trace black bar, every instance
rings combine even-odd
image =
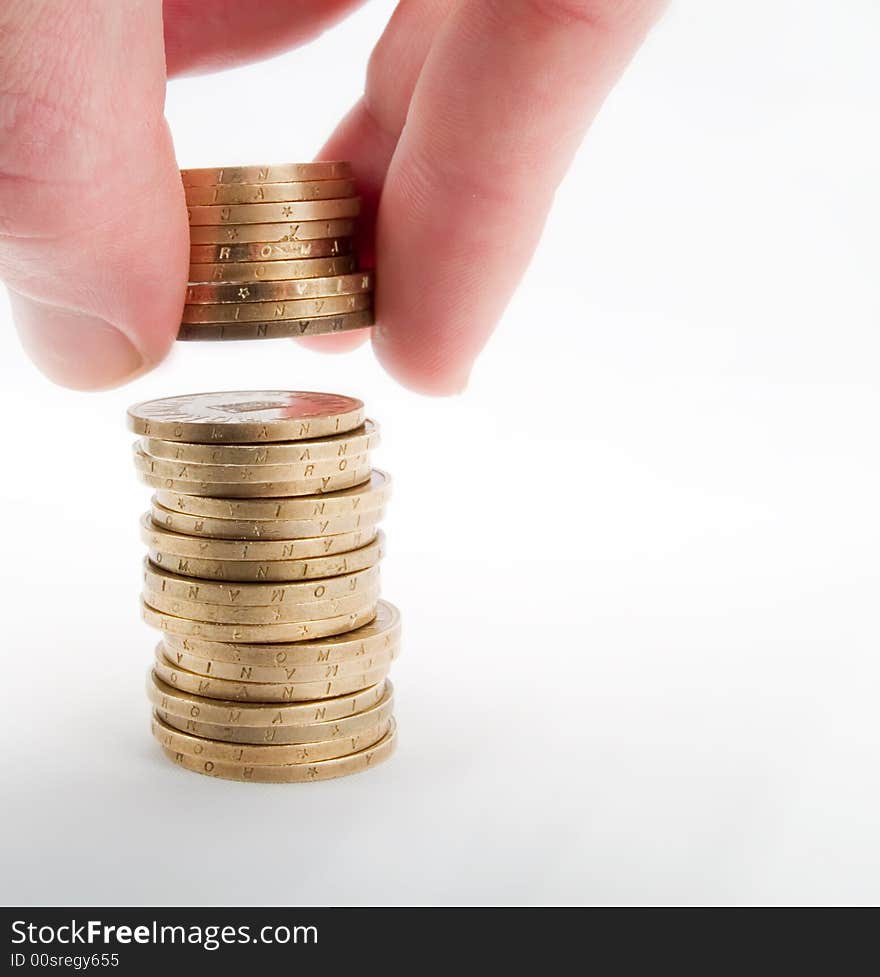
[[[344,966],[365,977],[434,972],[438,963],[458,974],[495,974],[502,965],[512,974],[540,975],[573,969],[587,974],[652,973],[669,970],[713,976],[735,966],[738,973],[790,972],[798,959],[811,967],[828,966],[827,973],[863,973],[859,960],[875,959],[876,912],[869,910],[846,912],[685,909],[580,909],[130,908],[3,908],[5,943],[2,971],[8,973],[140,973],[150,966],[164,967],[157,977],[227,973],[250,977],[261,967],[272,966],[272,973],[293,973],[302,966],[332,964],[333,971],[321,971],[319,977],[335,977]]]

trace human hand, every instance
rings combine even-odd
[[[370,60],[364,95],[334,132],[318,158],[351,160],[364,202],[360,249],[365,266],[379,265],[372,344],[390,374],[413,389],[442,395],[460,390],[533,253],[556,189],[589,123],[663,5],[662,0],[401,0]],[[165,356],[178,330],[187,279],[189,235],[182,185],[163,111],[166,75],[216,69],[273,54],[310,38],[358,5],[359,0],[164,0],[153,0],[5,0],[0,14],[0,273],[9,287],[14,318],[26,351],[52,380],[81,390],[116,386],[153,367]],[[299,341],[321,348],[348,349],[364,341],[366,330]]]

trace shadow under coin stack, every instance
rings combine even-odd
[[[341,162],[181,170],[188,208],[191,244],[189,284],[178,340],[240,340],[315,335],[359,329],[372,325],[372,272],[359,270],[352,240],[361,203],[355,193],[350,164]]]
[[[370,451],[378,443],[378,427],[365,417],[361,401],[333,394],[280,391],[248,391],[189,395],[145,402],[128,409],[129,426],[140,436],[133,449],[140,478],[155,489],[151,509],[142,519],[142,537],[147,545],[142,610],[145,621],[164,632],[148,682],[148,695],[154,707],[152,732],[170,758],[187,769],[227,779],[273,782],[322,780],[368,769],[390,756],[395,744],[392,687],[386,676],[401,644],[398,610],[379,598],[379,566],[384,544],[378,525],[391,490],[388,476],[370,466]]]

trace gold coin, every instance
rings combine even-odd
[[[212,168],[188,168],[180,170],[183,187],[202,187],[220,185],[232,186],[242,184],[266,184],[301,181],[347,179],[352,177],[351,163],[345,161],[317,161],[319,162],[278,164],[267,166],[243,166]]]
[[[331,238],[320,238],[312,240],[222,245],[190,245],[190,264],[194,265],[230,262],[252,262],[261,263],[269,261],[342,256],[350,254],[353,249],[353,241],[351,235]],[[198,268],[195,273],[196,278],[202,274]],[[191,269],[190,278],[194,277]]]
[[[378,584],[380,568],[376,566],[339,576],[304,582],[276,583],[272,584],[248,583],[227,584],[187,578],[154,566],[144,560],[144,582],[149,591],[159,593],[170,598],[202,603],[225,605],[232,607],[251,607],[264,608],[305,603],[324,602],[359,593],[366,588],[371,589]]]
[[[193,622],[266,628],[265,634],[257,636],[253,640],[272,640],[272,634],[291,625],[325,620],[359,612],[368,607],[374,607],[380,593],[377,580],[371,585],[360,588],[357,592],[323,600],[288,602],[259,606],[250,605],[240,606],[179,598],[144,587],[142,598],[152,610]]]
[[[278,319],[310,318],[355,312],[370,308],[372,303],[372,295],[368,292],[271,302],[252,302],[184,305],[181,322],[185,324],[208,324],[232,322],[272,321]]]
[[[206,226],[275,223],[287,221],[318,221],[357,217],[360,212],[361,204],[360,197],[353,197],[284,203],[260,203],[232,205],[187,206],[190,226]]]
[[[386,506],[391,494],[391,478],[385,471],[373,469],[369,483],[331,493],[322,494],[319,498],[280,498],[271,500],[249,499],[220,499],[190,496],[162,490],[156,492],[154,500],[167,509],[194,515],[243,520],[313,520],[347,515],[367,508],[376,509]]]
[[[293,725],[252,726],[238,725],[223,725],[194,719],[187,713],[179,715],[157,708],[154,713],[167,725],[182,732],[203,738],[221,742],[250,745],[299,745],[315,743],[329,743],[365,734],[374,727],[384,725],[392,717],[394,703],[392,682],[386,678],[384,695],[377,703],[353,715],[328,721]],[[148,683],[148,695],[152,698],[160,699],[162,694],[152,683]],[[182,708],[189,710],[193,706],[184,704]]]
[[[266,641],[285,641],[287,633],[292,631],[294,641],[300,625],[333,620],[352,614],[358,614],[370,609],[374,610],[379,596],[379,587],[377,583],[371,586],[365,586],[356,593],[326,600],[256,606],[239,606],[181,599],[145,588],[141,598],[150,610],[194,624],[207,624],[248,630],[249,637],[242,636],[239,640]]]
[[[233,341],[288,338],[332,334],[367,328],[375,324],[373,309],[365,309],[357,312],[331,316],[321,316],[313,318],[281,319],[270,321],[209,324],[182,324],[176,337],[177,341]]]
[[[311,439],[345,433],[360,427],[364,422],[364,407],[360,400],[336,394],[312,392],[271,390],[203,393],[164,398],[140,403],[128,408],[128,426],[137,434],[166,440],[213,444],[220,442],[246,444]]]
[[[372,272],[359,272],[354,274],[278,281],[260,281],[241,285],[213,283],[189,286],[186,295],[186,302],[191,305],[207,304],[277,302],[301,299],[355,294],[369,292],[373,286]],[[271,315],[264,318],[272,319]]]
[[[274,667],[262,667],[205,659],[193,653],[175,649],[163,643],[162,652],[170,664],[195,674],[232,681],[277,684],[328,681],[332,679],[351,677],[381,667],[389,668],[392,662],[399,654],[400,646],[395,644],[390,651],[344,661],[317,665],[297,665]]]
[[[142,619],[150,626],[171,634],[203,638],[210,641],[255,642],[290,642],[303,641],[342,633],[358,628],[375,617],[376,609],[375,600],[359,609],[343,615],[313,620],[276,624],[258,624],[254,625],[211,622],[180,617],[156,610],[141,600]]]
[[[248,745],[213,740],[183,732],[163,720],[159,714],[154,712],[151,723],[151,733],[163,747],[174,752],[181,752],[205,760],[217,760],[251,765],[305,763],[336,758],[370,747],[384,736],[390,728],[390,716],[346,737],[338,737],[334,740],[305,743]]]
[[[185,187],[185,198],[188,206],[192,206],[294,202],[298,201],[323,200],[334,198],[349,198],[355,195],[356,189],[354,180],[321,180],[317,181],[293,181],[269,184],[214,185],[209,187]]]
[[[368,453],[349,457],[320,459],[315,461],[249,465],[223,464],[219,465],[156,458],[142,450],[137,442],[133,447],[133,462],[137,471],[159,478],[205,483],[216,482],[235,484],[264,484],[276,482],[297,482],[322,479],[327,476],[335,477],[349,471],[362,471],[368,466],[370,457]]]
[[[267,561],[241,561],[191,557],[149,549],[150,563],[181,575],[205,579],[244,582],[288,582],[329,577],[366,568],[373,565],[384,555],[384,538],[381,533],[364,532],[324,538],[338,546],[336,539],[363,538],[367,541],[366,545],[325,557],[307,557],[289,560]]]
[[[141,539],[151,549],[156,549],[179,556],[216,560],[256,562],[299,560],[315,556],[328,556],[357,549],[372,541],[375,529],[369,525],[360,531],[321,537],[285,540],[244,540],[208,539],[168,531],[154,524],[149,514],[144,514],[141,519]],[[179,572],[170,567],[164,567],[171,572]]]
[[[351,254],[324,258],[308,258],[262,262],[237,262],[191,265],[189,271],[190,286],[203,284],[237,284],[248,285],[263,282],[305,280],[351,274],[358,272],[356,257]]]
[[[368,419],[363,426],[349,433],[313,441],[299,441],[288,444],[234,445],[211,445],[164,441],[156,438],[144,438],[136,443],[145,454],[172,461],[219,465],[280,465],[362,455],[377,447],[380,441],[379,425]]]
[[[316,577],[318,568],[330,571],[320,576],[333,577],[343,573],[350,573],[378,562],[385,554],[385,538],[375,530],[375,524],[367,520],[360,529],[333,535],[281,540],[251,540],[204,538],[198,535],[172,531],[155,524],[147,512],[141,518],[141,538],[150,550],[155,550],[168,556],[243,563],[302,562],[308,564],[299,572],[302,579]],[[264,543],[272,544],[273,548],[259,547],[260,556],[253,556],[253,547]],[[171,573],[182,573],[162,560],[158,564]],[[262,553],[281,554],[267,558]],[[209,573],[206,577],[216,577],[217,573]],[[186,572],[183,576],[190,577],[194,574]],[[280,578],[266,577],[270,581]],[[353,566],[356,562],[364,566]],[[343,566],[350,569],[336,569]]]
[[[139,473],[140,480],[151,487],[192,495],[202,495],[220,499],[227,498],[266,498],[297,496],[311,496],[361,484],[370,479],[370,467],[366,466],[361,469],[354,468],[342,473],[297,481],[236,483],[230,482],[202,482],[182,480],[159,476],[152,476],[144,472]]]
[[[358,675],[308,683],[292,683],[285,685],[262,683],[243,683],[199,675],[176,667],[167,661],[162,654],[157,652],[154,672],[162,681],[176,689],[215,699],[230,701],[244,701],[261,703],[313,701],[353,693],[370,687],[387,677],[388,665]]]
[[[177,750],[162,749],[168,758],[186,770],[222,779],[268,783],[288,783],[320,781],[362,772],[378,765],[390,757],[396,747],[396,725],[392,719],[388,733],[373,746],[353,754],[329,760],[283,765],[250,765],[205,759]]]
[[[134,463],[137,470],[157,477],[202,482],[247,483],[292,482],[340,475],[349,470],[362,470],[369,465],[369,454],[342,457],[303,462],[291,462],[274,465],[263,464],[251,465],[221,464],[217,465],[155,458],[141,450],[137,443],[133,449]]]
[[[389,696],[377,705],[357,715],[331,722],[324,722],[307,725],[284,725],[260,727],[235,726],[201,722],[157,709],[153,713],[170,728],[214,742],[250,746],[305,746],[321,743],[339,743],[339,756],[351,751],[343,744],[355,737],[367,735],[376,728],[386,728],[392,715],[393,701]]]
[[[212,641],[191,637],[164,635],[164,644],[170,653],[182,652],[202,658],[238,665],[252,665],[262,667],[318,666],[343,662],[368,660],[372,656],[389,655],[394,656],[400,644],[401,634],[400,614],[397,608],[387,601],[379,600],[374,620],[351,632],[317,640],[283,644]]]
[[[169,713],[196,721],[236,727],[263,728],[269,727],[326,725],[369,710],[384,698],[387,679],[363,691],[314,702],[302,702],[278,704],[263,704],[216,700],[175,689],[159,679],[151,669],[148,676],[147,693],[149,700],[161,714]],[[321,732],[321,739],[333,738]]]
[[[352,236],[355,231],[355,221],[350,219],[283,222],[268,224],[190,227],[190,246],[241,244],[269,244]]]
[[[369,510],[348,516],[308,521],[277,520],[245,521],[190,516],[165,509],[154,502],[150,513],[152,520],[156,525],[173,532],[215,539],[245,540],[276,540],[305,539],[374,529],[376,525],[384,516],[384,509]]]

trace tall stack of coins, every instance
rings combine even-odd
[[[378,425],[365,418],[361,401],[333,394],[280,391],[247,391],[188,395],[145,402],[128,410],[129,427],[140,436],[134,446],[135,465],[142,481],[155,489],[150,511],[142,518],[142,536],[147,546],[142,607],[145,621],[163,632],[148,681],[148,695],[154,707],[152,732],[170,758],[189,770],[229,779],[274,782],[321,780],[367,769],[389,756],[395,744],[392,687],[386,676],[401,644],[398,610],[379,598],[379,565],[385,544],[378,526],[390,493],[390,477],[371,467],[370,451],[378,444]]]
[[[317,162],[313,163],[182,170],[190,227],[191,246],[188,290],[178,340],[229,340],[274,338],[322,334],[363,328],[372,324],[372,272],[359,271],[353,244],[354,222],[361,209],[348,162]]]

